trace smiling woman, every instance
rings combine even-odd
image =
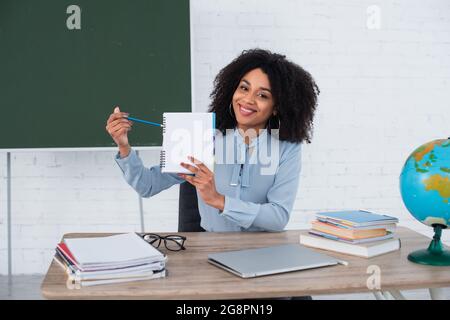
[[[232,102],[234,112],[238,128],[246,131],[251,128],[256,130],[263,129],[266,125],[267,121],[272,115],[276,116],[276,111],[272,110],[274,109],[272,94],[270,88],[270,83],[266,74],[259,67],[249,72],[243,77],[233,95]]]
[[[219,72],[214,82],[215,86],[211,95],[212,101],[209,111],[217,113],[217,122],[216,127],[225,133],[225,129],[237,127],[244,130],[251,128],[256,129],[266,128],[273,129],[279,129],[279,139],[297,143],[311,140],[314,113],[316,108],[319,89],[311,75],[298,65],[289,61],[282,55],[259,49],[245,51]]]
[[[116,161],[120,167],[127,182],[143,197],[150,197],[176,184],[189,182],[196,189],[202,228],[207,231],[282,231],[288,222],[297,193],[300,173],[301,143],[311,141],[312,122],[317,102],[318,88],[310,74],[281,55],[258,49],[244,52],[219,72],[214,83],[214,89],[211,94],[212,102],[209,112],[216,112],[216,126],[219,130],[215,138],[216,160],[213,170],[192,158],[193,165],[181,163],[192,175],[168,173],[162,173],[158,165],[146,169],[141,160],[129,145],[127,135],[133,124],[122,117],[126,114],[117,109],[108,119],[106,129],[119,147],[119,152],[116,156]],[[225,162],[218,161],[219,155],[223,148]],[[270,150],[270,157],[261,158],[265,150]]]

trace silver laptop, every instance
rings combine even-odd
[[[254,249],[250,249],[210,254],[208,256],[208,262],[243,278],[248,278],[293,271],[309,269],[335,265],[340,264],[347,264],[346,262],[314,251],[298,244],[286,244],[276,246]]]

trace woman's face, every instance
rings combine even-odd
[[[259,68],[250,71],[243,76],[233,96],[232,101],[233,108],[237,123],[238,128],[246,130],[251,128],[255,130],[265,128],[267,122],[274,112],[274,102],[268,76]]]

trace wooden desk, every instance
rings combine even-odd
[[[299,243],[299,236],[304,230],[295,230],[278,233],[215,233],[211,232],[195,233],[179,233],[187,237],[186,246],[188,250],[177,252],[164,251],[168,254],[167,270],[169,275],[165,278],[146,281],[88,287],[72,290],[66,289],[66,276],[62,268],[53,261],[41,286],[43,297],[50,299],[235,299],[298,296],[363,292],[371,292],[366,283],[371,274],[367,272],[369,266],[379,266],[381,271],[381,290],[395,292],[402,289],[437,288],[450,286],[450,267],[434,267],[418,265],[407,261],[407,255],[413,250],[426,248],[431,240],[406,228],[398,228],[398,234],[402,241],[402,250],[369,259],[355,257],[319,250],[330,255],[338,257],[349,262],[348,266],[342,265],[247,279],[242,279],[207,262],[207,255],[214,252],[261,247],[287,243]],[[67,238],[104,236],[109,234],[66,234]]]

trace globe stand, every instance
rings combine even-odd
[[[446,229],[446,226],[439,224],[433,224],[434,231],[435,233],[431,242],[428,249],[417,250],[413,252],[408,255],[408,260],[412,262],[425,265],[440,266],[450,266],[450,251],[443,249],[442,245],[441,240],[442,229]]]

